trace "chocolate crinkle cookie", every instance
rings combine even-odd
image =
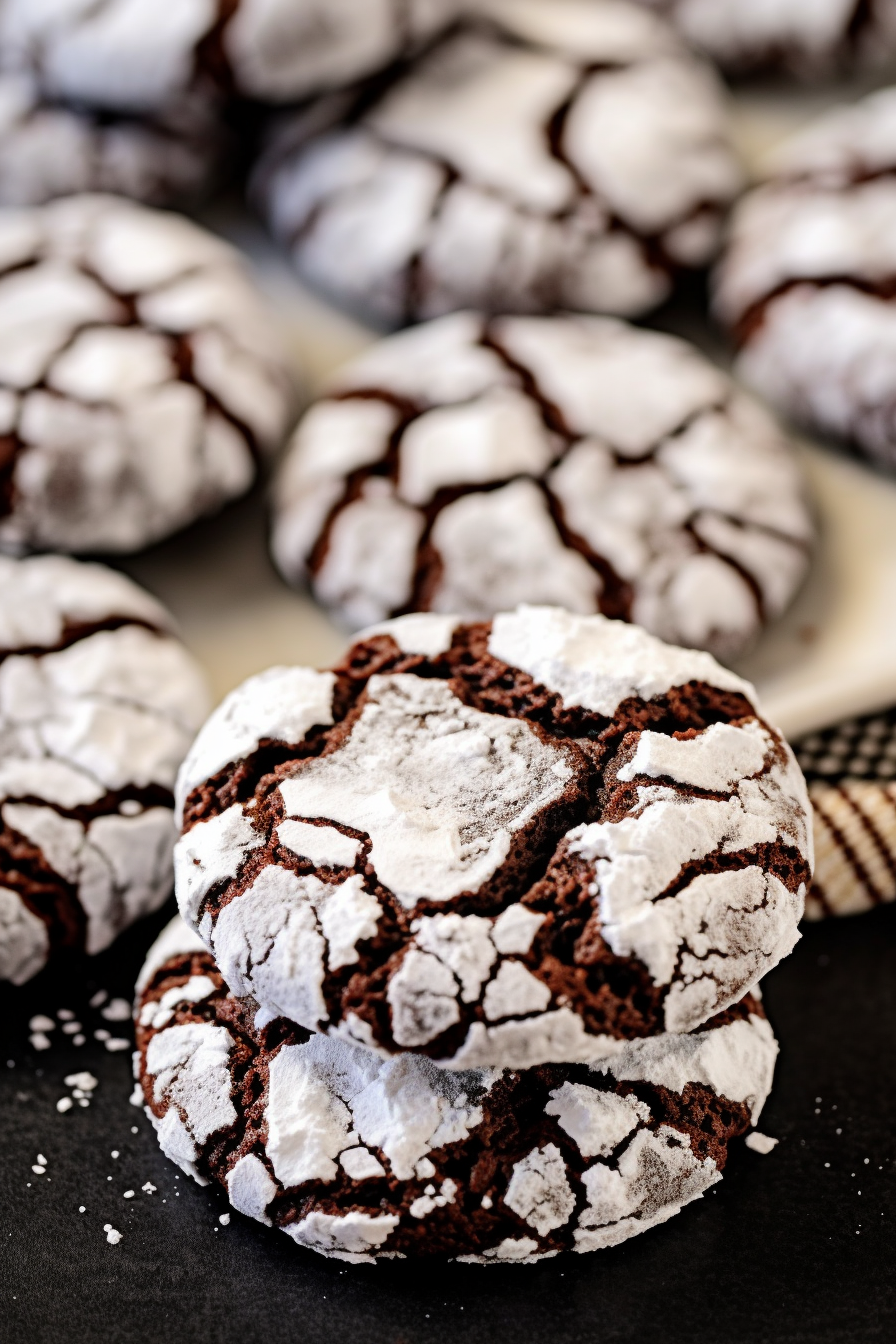
[[[774,69],[806,78],[815,78],[858,66],[876,66],[891,60],[896,53],[896,2],[890,0],[678,0],[638,0],[671,20],[690,43],[733,73],[745,74]]]
[[[814,430],[849,441],[881,464],[896,467],[896,431],[892,414],[896,391],[896,204],[896,89],[889,89],[826,116],[780,148],[769,163],[766,181],[746,197],[734,214],[730,242],[717,276],[715,307],[737,341],[739,371],[754,387],[797,421]]]
[[[714,75],[689,54],[662,21],[620,0],[481,0],[470,17],[346,125],[307,144],[282,130],[255,172],[254,195],[274,232],[286,242],[300,271],[318,286],[380,323],[396,325],[470,306],[490,311],[540,312],[563,307],[635,315],[654,307],[668,295],[679,269],[703,265],[715,253],[722,217],[740,187],[741,174],[729,142],[723,101]]]
[[[165,1154],[201,1183],[218,1182],[238,1212],[285,1231],[298,1245],[356,1264],[383,1258],[452,1258],[479,1264],[536,1261],[569,1249],[585,1252],[615,1245],[670,1218],[720,1180],[730,1142],[755,1123],[771,1086],[777,1046],[759,1003],[748,997],[694,1033],[629,1042],[611,1059],[596,1065],[552,1065],[517,1071],[478,1068],[455,1074],[413,1055],[385,1062],[363,1048],[310,1033],[282,1020],[258,1027],[254,1002],[231,996],[211,957],[179,921],[167,929],[150,953],[137,989],[137,1086]]]
[[[198,110],[188,120],[186,113],[175,119],[141,119],[98,114],[43,99],[35,79],[26,73],[0,73],[0,206],[33,206],[60,196],[97,191],[115,193],[158,206],[198,201],[208,193],[218,175],[221,145],[218,130]]]
[[[784,612],[806,574],[813,530],[794,453],[771,417],[692,347],[675,338],[630,327],[617,320],[571,316],[490,319],[467,313],[451,315],[382,341],[342,371],[326,399],[316,404],[301,421],[275,487],[274,556],[283,575],[294,584],[306,582],[342,622],[355,629],[412,610],[459,612],[479,619],[524,603],[550,603],[636,622],[668,641],[708,649],[726,659],[743,652],[764,624]]]
[[[162,5],[153,0],[0,0],[0,50],[8,63],[37,72],[47,95],[94,107],[142,113],[164,110],[190,92],[206,92],[214,97],[235,94],[262,102],[287,103],[359,81],[410,53],[453,18],[461,0],[178,0]]]
[[[66,948],[98,953],[125,927],[162,904],[172,889],[173,789],[176,772],[207,709],[206,689],[197,665],[172,632],[170,617],[149,595],[112,570],[51,556],[19,560],[0,557],[0,979],[20,984],[40,970],[54,952]]]
[[[233,249],[189,220],[106,195],[68,197],[37,209],[0,211],[0,550],[48,549],[75,552],[132,552],[171,533],[246,491],[255,479],[257,459],[279,445],[287,428],[293,396],[287,366],[266,309]]]
[[[794,748],[806,776],[814,815],[816,862],[814,881],[807,900],[806,913],[809,918],[860,913],[896,899],[896,709],[850,721],[804,738]]]
[[[202,936],[234,994],[258,1001],[258,1027],[278,1017],[391,1054],[411,1050],[456,1069],[496,1065],[513,1067],[614,1056],[628,1040],[693,1030],[740,999],[794,946],[813,864],[805,783],[787,744],[756,712],[753,688],[705,654],[668,647],[635,626],[548,608],[524,608],[479,626],[432,614],[409,616],[367,633],[331,672],[279,667],[252,679],[226,699],[198,736],[178,778],[184,830],[174,858],[181,915]]]

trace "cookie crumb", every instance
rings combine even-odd
[[[116,1022],[129,1020],[131,1015],[131,1007],[128,1001],[123,998],[114,998],[108,1005],[102,1008],[101,1015],[105,1020]]]
[[[122,1240],[122,1233],[114,1228],[111,1224],[107,1223],[103,1229],[106,1233],[107,1242],[111,1245],[116,1245]]]
[[[765,1135],[758,1131],[754,1131],[749,1134],[745,1140],[746,1146],[753,1151],[763,1155],[769,1155],[778,1144],[779,1140]]]

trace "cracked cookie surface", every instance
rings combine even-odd
[[[58,556],[16,560],[0,557],[0,978],[23,984],[63,947],[99,952],[127,925],[160,906],[172,890],[173,794],[176,772],[207,709],[207,691],[196,663],[172,633],[170,618],[154,599],[118,573]]]
[[[535,0],[482,0],[467,23],[422,57],[378,99],[365,101],[345,127],[298,146],[288,126],[275,140],[256,171],[254,193],[275,234],[286,242],[300,271],[327,292],[375,321],[395,326],[470,306],[492,312],[545,312],[567,308],[632,315],[652,309],[666,298],[680,269],[704,265],[716,250],[723,215],[740,188],[741,173],[728,138],[725,108],[715,76],[686,51],[665,24],[634,6],[600,0],[566,0],[546,6]]]
[[[896,242],[896,89],[888,89],[826,115],[780,148],[768,163],[766,180],[740,203],[733,214],[729,244],[716,277],[715,309],[738,344],[737,370],[758,391],[798,423],[818,432],[849,441],[886,467],[896,467],[896,445],[892,409],[896,393],[893,353],[896,349]]]
[[[885,64],[896,52],[896,3],[892,0],[752,0],[747,5],[740,0],[638,0],[674,23],[687,41],[733,73],[750,73],[777,68],[809,79],[858,66]]]
[[[257,459],[280,445],[293,402],[290,375],[270,317],[234,249],[187,219],[110,196],[82,194],[30,210],[8,210],[0,215],[0,550],[19,553],[35,548],[91,553],[134,551],[162,538],[245,492],[255,479]]]
[[[231,997],[212,959],[180,921],[175,921],[152,948],[138,984],[136,1069],[139,1089],[165,1154],[201,1183],[220,1183],[236,1210],[289,1234],[301,1246],[358,1264],[384,1256],[454,1258],[481,1264],[535,1261],[568,1249],[585,1252],[615,1245],[670,1218],[719,1180],[731,1142],[757,1120],[771,1086],[777,1047],[760,1005],[749,997],[696,1033],[629,1043],[613,1059],[599,1065],[552,1065],[515,1072],[481,1068],[453,1074],[413,1055],[386,1062],[360,1047],[303,1031],[280,1019],[258,1029],[253,1022],[257,1005]]]
[[[141,113],[165,110],[188,93],[233,94],[263,102],[288,103],[352,84],[377,72],[413,50],[452,18],[460,0],[181,0],[161,8],[154,0],[0,0],[0,40],[6,61],[35,71],[48,95],[88,106]]]
[[[57,197],[86,192],[112,192],[156,206],[198,202],[207,194],[218,175],[223,144],[221,133],[208,117],[183,111],[176,120],[144,119],[94,114],[43,98],[34,77],[21,73],[0,73],[0,205],[5,207],[36,206]]]
[[[687,343],[610,319],[569,316],[488,318],[465,312],[444,317],[378,343],[340,373],[328,396],[311,408],[296,431],[274,489],[273,556],[285,578],[295,584],[309,580],[316,597],[353,629],[408,611],[462,612],[480,619],[523,602],[545,602],[633,621],[670,642],[709,649],[725,660],[744,650],[766,622],[784,612],[806,573],[813,530],[793,449],[768,414]]]
[[[489,624],[465,625],[449,616],[414,615],[367,632],[332,672],[274,668],[232,693],[201,731],[178,777],[184,829],[176,851],[176,888],[181,914],[201,935],[234,993],[260,1004],[259,1023],[281,1016],[318,1032],[342,1035],[388,1055],[412,1050],[456,1069],[610,1058],[630,1039],[692,1029],[737,1001],[793,947],[812,869],[805,783],[788,747],[755,711],[752,687],[702,653],[668,647],[636,627],[550,608],[522,608]]]

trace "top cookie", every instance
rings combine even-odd
[[[794,946],[813,859],[805,784],[788,747],[757,715],[751,688],[704,653],[674,649],[630,625],[548,608],[523,608],[488,625],[466,626],[451,617],[411,616],[369,633],[333,672],[273,668],[232,694],[198,736],[178,779],[185,828],[175,856],[180,913],[203,937],[233,992],[260,1004],[259,1025],[281,1015],[311,1030],[342,1034],[387,1053],[414,1050],[455,1068],[528,1065],[613,1055],[625,1039],[691,1030],[737,1000]]]
[[[168,107],[191,89],[221,90],[264,102],[287,103],[351,84],[380,70],[433,34],[455,14],[460,0],[226,0],[180,0],[160,6],[156,0],[108,0],[99,6],[92,0],[0,0],[0,43],[6,63],[26,66],[38,73],[47,94],[87,106],[143,113]]]
[[[160,905],[171,892],[174,838],[172,791],[176,772],[207,709],[206,689],[197,665],[173,633],[171,618],[156,601],[124,577],[104,568],[53,555],[20,560],[0,557],[0,978],[21,983],[37,972],[55,950],[65,947],[100,952],[127,925]]]
[[[742,652],[764,623],[784,611],[806,572],[812,528],[794,455],[775,422],[695,349],[676,339],[607,319],[572,317],[487,319],[470,313],[449,316],[382,341],[348,366],[300,424],[275,489],[274,556],[284,576],[295,584],[310,575],[315,594],[354,629],[408,610],[456,612],[479,619],[524,602],[545,602],[637,622],[668,641],[708,649],[725,659]]]
[[[896,393],[896,313],[892,303],[896,255],[896,91],[889,88],[854,106],[833,111],[780,148],[768,163],[767,180],[737,207],[732,222],[729,246],[718,270],[715,304],[720,318],[731,328],[740,347],[739,370],[758,390],[797,420],[821,432],[849,440],[888,466],[896,465],[896,438],[891,411]]]
[[[892,0],[757,0],[651,0],[639,2],[667,16],[690,42],[728,70],[741,74],[776,67],[804,77],[816,77],[853,64],[882,64],[896,52],[896,3]]]
[[[295,146],[289,127],[257,169],[254,191],[274,230],[289,245],[297,265],[311,280],[375,320],[394,325],[466,307],[509,312],[572,308],[630,315],[648,310],[666,298],[679,268],[703,265],[715,252],[722,215],[740,187],[741,175],[728,139],[725,111],[717,79],[685,50],[666,25],[623,0],[481,0],[467,25],[449,35],[345,128]]]
[[[134,551],[176,530],[250,488],[258,456],[278,446],[287,427],[292,400],[291,379],[269,316],[233,248],[190,221],[114,197],[87,195],[63,199],[39,209],[0,212],[0,550]]]

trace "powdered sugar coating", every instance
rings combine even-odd
[[[680,46],[665,25],[619,0],[562,0],[547,8],[529,0],[477,0],[461,30],[452,33],[347,125],[309,142],[286,126],[257,170],[255,190],[274,230],[289,245],[299,270],[349,305],[393,326],[475,305],[491,311],[547,311],[565,307],[633,314],[657,305],[668,293],[675,270],[704,263],[715,251],[722,213],[739,188],[740,172],[727,138],[724,107],[715,78]]]
[[[702,653],[670,648],[633,626],[549,608],[521,608],[484,627],[406,618],[371,631],[332,673],[278,670],[240,689],[216,717],[250,725],[245,754],[216,747],[209,762],[231,760],[209,783],[191,765],[182,784],[185,827],[175,853],[180,912],[205,941],[233,992],[260,1005],[259,1024],[279,1017],[389,1055],[417,1051],[455,1070],[613,1058],[629,1037],[690,1031],[733,1004],[793,948],[813,863],[806,785],[789,749],[757,713],[753,688]],[[306,735],[282,733],[283,698],[269,693],[289,676],[298,693],[293,707]],[[309,686],[327,689],[326,712],[306,713]],[[604,965],[615,966],[613,988],[601,989]]]
[[[284,104],[351,84],[388,65],[447,22],[457,9],[457,0],[366,0],[362,6],[351,0],[235,0],[224,15],[219,0],[183,0],[161,13],[151,0],[109,0],[99,8],[82,0],[5,0],[0,9],[0,41],[9,60],[16,57],[38,71],[49,94],[75,103],[143,114],[165,108],[196,87],[206,98],[216,81],[248,98]],[[214,38],[215,57],[207,62],[205,52]]]
[[[81,194],[33,210],[9,211],[0,222],[0,410],[7,447],[0,479],[0,549],[132,552],[174,531],[245,491],[255,477],[255,458],[276,448],[286,428],[292,394],[284,357],[260,299],[232,248],[189,221],[113,197]]]
[[[896,9],[891,0],[872,0],[857,7],[854,0],[752,0],[747,6],[736,0],[638,0],[670,19],[688,41],[730,71],[749,71],[776,66],[813,78],[857,61],[862,64],[882,64],[896,52]]]
[[[745,648],[766,621],[784,612],[806,573],[813,530],[797,465],[787,441],[768,415],[694,349],[678,339],[634,329],[616,320],[568,316],[491,319],[462,312],[384,340],[341,372],[329,396],[311,409],[296,430],[275,488],[274,559],[290,583],[309,582],[316,596],[353,628],[407,608],[486,617],[521,603],[554,603],[585,615],[598,611],[638,622],[667,640],[729,656]]]
[[[36,80],[24,71],[0,73],[0,205],[7,207],[38,206],[53,198],[84,192],[111,192],[157,206],[201,199],[211,187],[219,165],[220,137],[200,112],[182,108],[178,119],[147,121],[101,117],[42,98]]]
[[[780,148],[768,164],[766,180],[742,202],[735,213],[729,247],[718,274],[715,301],[718,314],[734,331],[740,343],[739,368],[745,378],[793,418],[823,433],[850,440],[885,465],[893,465],[896,455],[889,410],[893,394],[890,354],[896,344],[890,298],[896,258],[892,240],[896,206],[896,159],[892,147],[896,113],[896,90],[886,89],[853,106],[835,110]]]
[[[358,1264],[382,1256],[434,1254],[486,1262],[540,1259],[566,1248],[585,1251],[624,1240],[671,1216],[718,1180],[728,1141],[758,1115],[770,1087],[777,1046],[759,1007],[739,1009],[732,1018],[691,1037],[664,1036],[630,1044],[616,1060],[597,1069],[565,1065],[537,1071],[529,1078],[492,1069],[453,1073],[410,1055],[386,1061],[357,1046],[301,1032],[271,1040],[241,1024],[241,1059],[226,1063],[231,1033],[217,1022],[243,1022],[242,1007],[222,990],[195,1008],[183,1005],[177,1022],[155,1026],[158,1002],[168,991],[165,970],[138,1010],[139,1075],[164,1150],[204,1180],[217,1179],[241,1212],[286,1231],[299,1244]],[[637,1092],[642,1081],[667,1090],[673,1103],[667,1116],[657,1091]],[[170,978],[181,979],[184,960],[174,953],[168,964]],[[221,984],[209,957],[198,965]],[[235,1108],[234,1119],[218,1130],[228,1105]],[[222,1063],[232,1080],[227,1101]]]
[[[1,976],[18,983],[30,977],[56,947],[76,945],[94,953],[104,949],[123,928],[160,905],[172,889],[171,855],[176,834],[171,793],[177,768],[208,705],[200,669],[169,631],[170,619],[156,602],[121,575],[57,556],[15,561],[0,556],[0,836],[21,856],[6,879],[0,937]]]

